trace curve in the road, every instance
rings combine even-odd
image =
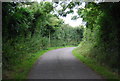
[[[68,48],[63,48],[50,51],[41,56],[33,67],[28,76],[28,79],[102,79],[100,75],[97,74],[88,67],[73,56],[72,51],[75,47],[66,47]]]

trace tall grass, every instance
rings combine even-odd
[[[108,80],[109,81],[119,81],[120,80],[120,76],[116,73],[118,72],[114,72],[113,69],[101,62],[101,60],[102,59],[105,60],[109,60],[107,59],[103,59],[106,57],[101,55],[100,55],[101,59],[99,59],[96,58],[99,58],[94,55],[99,54],[106,53],[104,51],[100,51],[100,49],[96,49],[93,47],[91,47],[95,45],[94,44],[81,42],[81,43],[77,48],[73,50],[73,54],[81,61],[91,68],[95,71],[102,76],[103,76],[103,78]]]

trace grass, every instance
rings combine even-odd
[[[104,78],[102,79],[106,79],[108,81],[120,81],[120,78],[118,77],[119,76],[110,71],[108,67],[100,65],[100,64],[96,62],[96,60],[82,55],[81,53],[80,55],[80,51],[79,48],[75,48],[72,52],[74,56],[75,56],[81,61],[93,70],[99,74]],[[84,50],[85,49],[82,49],[82,53]]]
[[[69,47],[74,47],[72,46],[66,46],[62,47],[51,47],[45,50],[42,50],[32,54],[28,54],[30,55],[28,56],[21,60],[23,61],[21,63],[16,65],[17,66],[13,66],[13,70],[11,72],[7,73],[10,79],[17,79],[17,81],[23,81],[23,79],[26,79],[28,75],[28,74],[31,69],[33,65],[34,63],[35,65],[35,63],[40,56],[44,54],[44,53],[49,51],[52,50],[60,48]]]

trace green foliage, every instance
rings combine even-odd
[[[73,20],[75,20],[79,18],[80,17],[74,16],[70,19]]]
[[[83,35],[82,36],[83,30],[81,27],[74,27],[76,28],[71,27],[67,24],[65,24],[60,27],[62,28],[57,29],[53,36],[54,38],[52,39],[56,39],[63,42],[63,43],[60,44],[67,45],[78,45],[79,43],[82,39]]]
[[[8,2],[4,2],[3,5],[2,9],[3,15],[2,13],[3,26],[2,30],[3,36],[3,46],[2,50],[3,56],[3,79],[8,79],[13,78],[11,79],[15,78],[11,75],[11,77],[9,73],[15,72],[14,67],[16,67],[24,61],[28,57],[34,57],[34,53],[38,51],[45,50],[49,48],[47,47],[55,47],[53,46],[59,47],[57,46],[75,45],[79,44],[82,38],[83,29],[81,27],[73,28],[71,26],[64,24],[64,21],[57,16],[51,13],[52,12],[54,11],[53,6],[53,4],[49,2],[41,2],[39,3],[35,2],[31,3],[27,2],[21,3]],[[16,68],[16,72],[19,72],[18,69]],[[24,73],[28,72],[24,70],[23,73],[26,72]],[[27,62],[24,62],[29,64],[28,60]],[[18,76],[19,78],[21,77],[19,76]],[[28,67],[27,65],[26,67]],[[32,56],[31,55],[32,53]],[[28,59],[29,61],[29,58]]]
[[[89,53],[89,49],[91,45],[89,44],[84,44],[86,45],[81,44],[83,45],[81,49],[81,51],[79,48],[75,48],[72,52],[77,58],[92,69],[103,77],[103,79],[105,79],[107,81],[120,81],[120,80],[119,76],[110,70],[110,68],[104,65],[105,66],[100,66],[102,65],[98,63],[95,58],[91,58],[84,55],[86,54],[89,55],[86,53]]]
[[[120,64],[119,60],[120,56],[119,51],[119,37],[120,27],[119,29],[120,23],[120,3],[101,3],[95,4],[97,3],[91,2],[86,4],[85,8],[79,8],[78,11],[78,15],[83,18],[83,20],[87,22],[86,27],[85,29],[81,26],[74,28],[66,24],[63,23],[65,22],[56,15],[50,12],[54,12],[53,4],[49,2],[44,2],[44,1],[39,3],[35,2],[30,3],[28,2],[20,3],[16,3],[12,2],[2,3],[3,7],[2,8],[2,18],[3,26],[2,30],[3,40],[3,52],[2,50],[3,56],[3,78],[9,78],[11,77],[7,76],[8,72],[12,71],[13,67],[11,66],[15,66],[20,63],[21,63],[24,58],[28,57],[31,53],[35,53],[39,50],[47,49],[49,47],[57,46],[76,45],[80,44],[78,48],[78,52],[85,57],[87,57],[94,58],[99,64],[107,66],[111,68],[113,72],[118,73],[120,73]],[[60,4],[62,8],[61,10],[58,10],[59,15],[64,16],[68,15],[66,14],[74,13],[73,8],[80,5],[82,3],[76,2],[72,2],[68,3],[64,2],[61,2]],[[73,20],[77,19],[78,17],[77,16],[73,16]],[[82,41],[81,43],[79,42]]]
[[[119,45],[118,38],[120,30],[119,26],[120,24],[120,7],[120,3],[103,3],[95,4],[97,3],[89,2],[84,9],[79,9],[78,12],[79,16],[83,18],[83,20],[87,22],[86,28],[85,28],[83,36],[84,37],[83,40],[79,46],[79,49],[81,49],[80,54],[81,54],[88,57],[95,58],[97,62],[101,64],[101,65],[105,65],[110,67],[111,68],[113,72],[120,73],[119,64],[120,66],[119,59],[119,55],[120,57],[119,50]],[[84,50],[84,51],[81,50],[85,49]],[[85,47],[87,48],[84,48]]]
[[[59,15],[65,17],[68,15],[66,14],[74,13],[74,12],[73,8],[80,5],[82,3],[78,2],[70,2],[68,3],[64,1],[65,2],[59,2],[60,5],[58,6],[61,6],[62,9],[57,10]]]
[[[24,79],[27,79],[29,71],[30,71],[34,64],[40,56],[44,54],[45,52],[55,49],[62,48],[64,47],[52,47],[42,50],[40,50],[34,53],[29,53],[29,55],[27,55],[27,57],[22,58],[22,61],[18,64],[12,67],[12,71],[8,71],[5,78],[5,75],[3,79],[3,80],[7,81],[7,80],[8,78],[13,80],[11,80],[12,81],[14,80],[17,81],[15,80],[20,81],[24,81]],[[15,59],[14,59],[14,60],[18,61]],[[9,81],[11,81],[9,80],[8,80]]]

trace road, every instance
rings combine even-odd
[[[35,63],[28,76],[28,79],[102,79],[102,77],[88,67],[77,59],[77,58],[73,56],[72,51],[75,47],[69,47],[65,48],[62,48],[50,51],[41,56],[36,63]]]

